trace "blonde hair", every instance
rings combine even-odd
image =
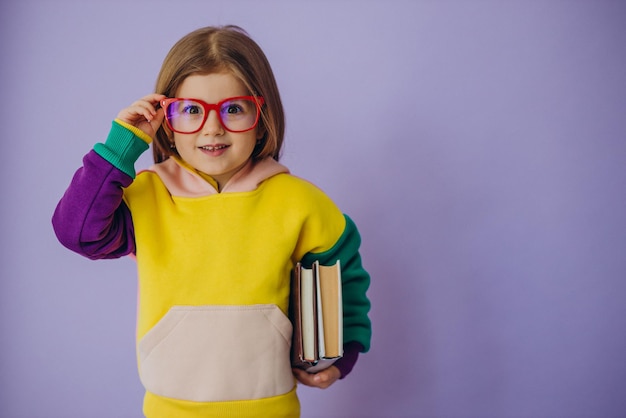
[[[173,98],[182,83],[190,75],[198,74],[202,75],[226,71],[231,73],[243,83],[251,95],[264,97],[265,103],[262,108],[258,128],[265,134],[253,151],[252,159],[259,160],[269,157],[279,160],[283,141],[285,126],[285,117],[275,77],[266,56],[258,45],[242,28],[232,25],[218,27],[207,27],[196,30],[183,37],[172,47],[164,60],[156,82],[155,92]],[[170,133],[163,124],[157,132],[153,147],[154,160],[156,164],[178,153],[171,147]]]

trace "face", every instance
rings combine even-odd
[[[188,164],[197,170],[210,176],[216,180],[221,189],[233,175],[243,168],[251,157],[257,141],[263,135],[258,126],[249,131],[238,133],[227,131],[221,124],[216,111],[211,110],[206,121],[198,133],[189,134],[173,133],[175,146],[181,158]],[[241,81],[229,73],[213,73],[206,75],[191,75],[185,79],[176,93],[176,97],[199,99],[207,103],[213,104],[230,97],[250,95]]]

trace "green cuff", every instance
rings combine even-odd
[[[97,143],[94,147],[94,151],[110,163],[123,172],[127,174],[132,178],[136,177],[134,164],[142,153],[146,151],[149,147],[147,143],[129,130],[117,123],[113,121],[111,130],[105,143]]]

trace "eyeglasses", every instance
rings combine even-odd
[[[163,99],[160,103],[165,112],[165,118],[168,128],[175,132],[186,134],[196,133],[201,130],[206,121],[211,110],[215,110],[222,126],[228,131],[235,133],[245,132],[257,127],[262,106],[265,98],[252,96],[239,96],[225,99],[215,104],[210,104],[198,99],[180,98],[173,98]]]

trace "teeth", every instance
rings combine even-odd
[[[224,145],[221,145],[217,146],[205,146],[199,147],[205,150],[212,151],[214,151],[226,148],[228,146]]]

